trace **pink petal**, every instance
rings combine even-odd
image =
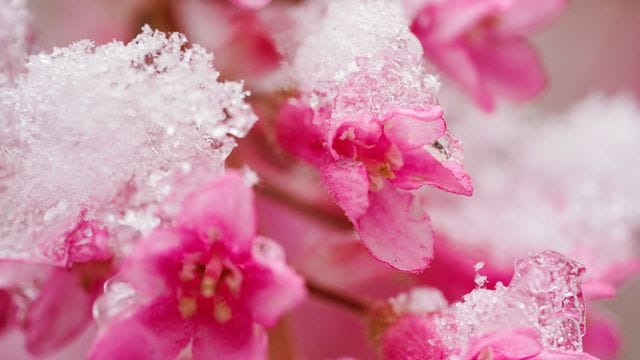
[[[351,118],[346,118],[341,120],[339,125],[334,128],[329,134],[328,138],[331,145],[330,149],[333,159],[338,159],[344,157],[353,159],[362,157],[377,158],[384,157],[384,153],[387,149],[386,144],[382,141],[383,129],[383,125],[381,121],[367,121],[360,118],[353,119]]]
[[[245,184],[243,176],[238,172],[231,171],[208,183],[199,190],[189,195],[185,200],[182,211],[178,220],[178,225],[197,233],[206,241],[221,241],[234,252],[248,251],[256,231],[256,221],[255,210],[253,206],[253,193]]]
[[[417,197],[412,194],[397,190],[389,184],[385,184],[379,191],[371,192],[369,196],[369,206],[366,213],[357,220],[356,229],[363,242],[373,256],[397,269],[404,271],[418,272],[423,270],[427,267],[433,256],[433,234],[428,216],[422,208]]]
[[[425,316],[416,316],[412,315],[403,317],[394,323],[384,334],[381,340],[381,349],[384,359],[389,360],[424,359],[444,359],[446,354],[446,347],[442,343],[438,337],[435,325],[432,319]]]
[[[533,360],[597,360],[599,359],[586,353],[580,352],[569,351],[555,350],[545,350],[537,356],[530,359]]]
[[[255,241],[253,249],[253,256],[256,261],[244,267],[245,281],[245,286],[242,291],[248,302],[248,306],[251,310],[256,321],[263,325],[270,326],[275,325],[278,319],[284,312],[289,311],[304,300],[306,293],[304,281],[285,263],[284,252],[280,245],[269,239],[260,237]]]
[[[78,275],[70,270],[59,268],[53,268],[44,286],[35,300],[30,306],[25,323],[26,347],[32,353],[38,355],[49,354],[68,344],[88,326],[92,318],[92,307],[95,295],[82,287]]]
[[[263,329],[254,325],[248,310],[231,304],[231,318],[223,324],[216,322],[213,318],[199,319],[193,339],[192,348],[192,356],[194,360],[224,359],[227,360],[252,360],[265,359],[267,354],[267,336]]]
[[[90,360],[134,360],[145,359],[172,360],[188,345],[193,333],[193,329],[191,323],[184,320],[178,311],[178,306],[174,298],[161,298],[141,309],[129,317],[109,325],[104,333],[98,337],[91,350],[89,356]]]
[[[475,44],[469,48],[469,53],[481,73],[487,88],[494,95],[504,96],[514,100],[526,100],[539,94],[546,86],[546,77],[538,60],[536,52],[523,39],[517,38],[507,39],[488,39],[479,44]]]
[[[494,105],[494,94],[490,93],[484,81],[484,76],[473,59],[467,46],[460,44],[450,44],[452,45],[441,46],[430,48],[425,46],[424,49],[426,58],[431,61],[450,78],[457,82],[460,87],[471,96],[482,109],[489,111],[493,109]]]
[[[427,151],[423,149],[419,149],[409,152],[403,153],[404,166],[400,169],[394,172],[397,177],[391,181],[394,185],[400,188],[410,190],[420,188],[424,183],[452,193],[466,195],[471,195],[473,191],[471,180],[469,175],[458,161],[452,160],[438,160]]]
[[[600,358],[607,359],[615,359],[619,353],[622,346],[622,339],[621,330],[612,315],[599,308],[594,309],[593,306],[587,314],[587,330],[583,338],[584,351]]]
[[[197,253],[202,250],[202,243],[190,232],[172,229],[161,229],[155,230],[150,234],[140,240],[134,250],[122,266],[122,275],[125,280],[132,283],[139,292],[145,296],[154,297],[164,294],[167,288],[171,288],[180,270],[179,255],[187,253]]]
[[[531,328],[514,328],[486,335],[473,341],[469,349],[463,358],[465,360],[471,360],[480,359],[479,355],[484,351],[489,351],[492,355],[491,359],[498,360],[511,360],[528,359],[539,354],[543,351],[543,347],[539,340],[539,336],[535,330]]]
[[[291,153],[309,162],[314,163],[326,156],[326,151],[323,145],[322,136],[318,127],[313,124],[314,113],[312,109],[301,101],[297,99],[290,98],[282,107],[278,116],[276,127],[277,131],[278,140],[281,146]]]
[[[493,1],[445,1],[441,6],[428,6],[415,18],[411,28],[418,38],[429,43],[439,43],[439,44],[451,42],[467,33],[477,26],[487,17],[495,13],[498,7]]]
[[[362,163],[349,160],[344,160],[323,165],[320,170],[323,180],[327,189],[331,194],[338,205],[345,213],[350,220],[354,223],[366,212],[369,206],[369,181],[366,169]]]
[[[398,148],[405,150],[418,148],[432,143],[442,136],[446,130],[446,125],[442,114],[442,110],[438,105],[427,111],[414,111],[405,109],[401,109],[388,114],[385,118],[385,127],[384,132]]]
[[[511,3],[500,16],[500,20],[496,24],[496,30],[502,34],[519,35],[529,34],[538,30],[560,14],[570,3],[566,0],[539,0],[535,1],[527,0],[513,0]]]

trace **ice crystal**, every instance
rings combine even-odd
[[[398,107],[423,109],[434,105],[439,85],[438,79],[426,71],[422,58],[422,50],[418,40],[410,33],[400,5],[381,0],[359,1],[337,1],[329,2],[324,19],[317,30],[303,41],[295,56],[293,65],[300,88],[311,95],[310,103],[323,111],[329,111],[335,117],[356,113],[380,114]]]
[[[394,312],[399,315],[404,314],[422,314],[437,311],[447,307],[448,303],[443,294],[438,290],[434,288],[420,287],[414,288],[408,293],[402,293],[390,299],[389,302]]]
[[[0,84],[13,77],[22,67],[27,55],[28,22],[29,18],[25,0],[4,0],[0,2]]]
[[[442,198],[445,194],[432,194],[439,197],[430,203],[430,211],[434,224],[454,242],[483,250],[492,265],[498,265],[506,269],[514,259],[530,252],[551,249],[567,254],[585,264],[589,270],[587,280],[604,276],[613,266],[635,259],[637,253],[634,249],[640,218],[640,169],[632,164],[636,163],[635,155],[640,149],[636,136],[640,131],[640,108],[634,98],[621,96],[613,98],[590,96],[565,113],[548,114],[541,111],[505,109],[497,114],[497,119],[483,119],[484,115],[474,111],[449,112],[450,125],[465,144],[465,151],[474,183],[474,197],[472,201],[455,197]]]
[[[585,310],[581,287],[584,267],[558,253],[551,251],[546,251],[517,261],[514,276],[508,287],[499,283],[495,290],[477,289],[464,296],[463,300],[441,314],[437,322],[438,330],[445,345],[452,349],[466,349],[470,340],[492,332],[508,328],[525,326],[534,328],[539,333],[542,344],[549,349],[576,351],[582,351],[582,339],[585,329]]]
[[[189,46],[185,37],[177,33],[166,35],[145,27],[140,35],[127,45],[117,41],[98,47],[89,41],[83,41],[29,58],[25,73],[18,77],[13,85],[0,89],[0,144],[1,148],[0,179],[0,257],[17,259],[24,258],[62,264],[67,258],[66,237],[79,220],[95,222],[109,231],[112,244],[127,245],[141,233],[154,227],[175,209],[177,201],[204,177],[220,172],[224,160],[234,145],[233,136],[244,136],[256,119],[249,107],[243,100],[245,94],[239,82],[217,82],[218,74],[212,67],[213,56],[197,45]],[[89,229],[80,243],[89,241],[92,235]]]

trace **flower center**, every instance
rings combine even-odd
[[[184,319],[193,317],[198,312],[207,316],[211,316],[220,323],[225,323],[233,316],[229,301],[239,297],[243,279],[242,271],[229,260],[221,257],[215,252],[207,261],[202,261],[202,254],[185,257],[178,275],[179,281],[177,292],[179,310]]]

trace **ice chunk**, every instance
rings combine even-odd
[[[176,33],[167,35],[145,27],[140,35],[128,44],[114,42],[97,47],[87,40],[30,58],[25,71],[12,85],[0,89],[0,255],[4,259],[25,259],[61,264],[69,259],[68,236],[78,222],[89,222],[102,231],[107,231],[114,251],[126,251],[131,241],[170,217],[182,195],[194,188],[199,181],[222,171],[224,160],[235,144],[232,136],[244,136],[257,119],[244,100],[245,92],[239,82],[218,82],[218,74],[212,67],[213,56],[197,45],[189,46],[184,36]],[[88,233],[77,244],[90,243],[92,234]]]
[[[437,327],[444,344],[451,349],[465,350],[472,339],[495,331],[524,326],[533,328],[539,333],[541,341],[546,349],[582,351],[582,339],[585,329],[585,309],[581,286],[585,269],[582,265],[553,251],[545,251],[516,261],[515,275],[507,288],[499,283],[495,290],[477,289],[464,296],[463,300],[442,313],[437,320]]]
[[[24,61],[26,61],[28,46],[27,40],[29,32],[28,24],[29,22],[29,14],[26,7],[26,0],[4,0],[0,2],[0,84],[12,78],[22,69]]]

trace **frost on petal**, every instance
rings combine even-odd
[[[114,42],[100,46],[84,41],[30,58],[25,71],[13,84],[0,90],[0,257],[33,260],[61,264],[68,260],[68,234],[80,220],[98,223],[108,234],[116,251],[128,251],[131,240],[157,226],[162,220],[174,214],[183,196],[205,178],[222,171],[223,161],[235,144],[232,136],[244,136],[257,119],[243,100],[246,94],[239,83],[218,81],[218,74],[212,67],[213,56],[197,45],[187,47],[187,38],[177,33],[166,35],[145,27],[140,35],[128,44]],[[77,243],[87,243],[95,239],[89,230]]]
[[[12,79],[23,68],[23,64],[26,60],[28,48],[27,40],[29,31],[28,27],[29,15],[26,5],[26,0],[5,0],[0,3],[0,85],[8,79]]]
[[[495,290],[477,289],[464,296],[463,300],[438,316],[437,325],[440,336],[444,344],[451,349],[465,350],[471,345],[470,340],[508,328],[529,327],[535,329],[545,349],[578,352],[582,351],[582,337],[585,332],[585,311],[581,288],[584,271],[583,266],[555,252],[547,251],[517,261],[514,277],[508,287],[498,284]]]
[[[512,261],[532,251],[553,250],[566,254],[584,264],[589,269],[585,278],[585,297],[613,296],[622,282],[638,272],[637,242],[640,214],[640,171],[635,165],[636,155],[640,149],[635,134],[640,133],[640,107],[635,99],[622,96],[614,97],[590,96],[567,112],[553,115],[534,110],[519,111],[509,108],[497,112],[494,118],[485,118],[477,111],[464,110],[456,114],[449,114],[450,125],[464,142],[475,189],[473,202],[437,192],[429,195],[429,211],[437,232],[460,254],[486,261],[491,270],[509,274]]]

